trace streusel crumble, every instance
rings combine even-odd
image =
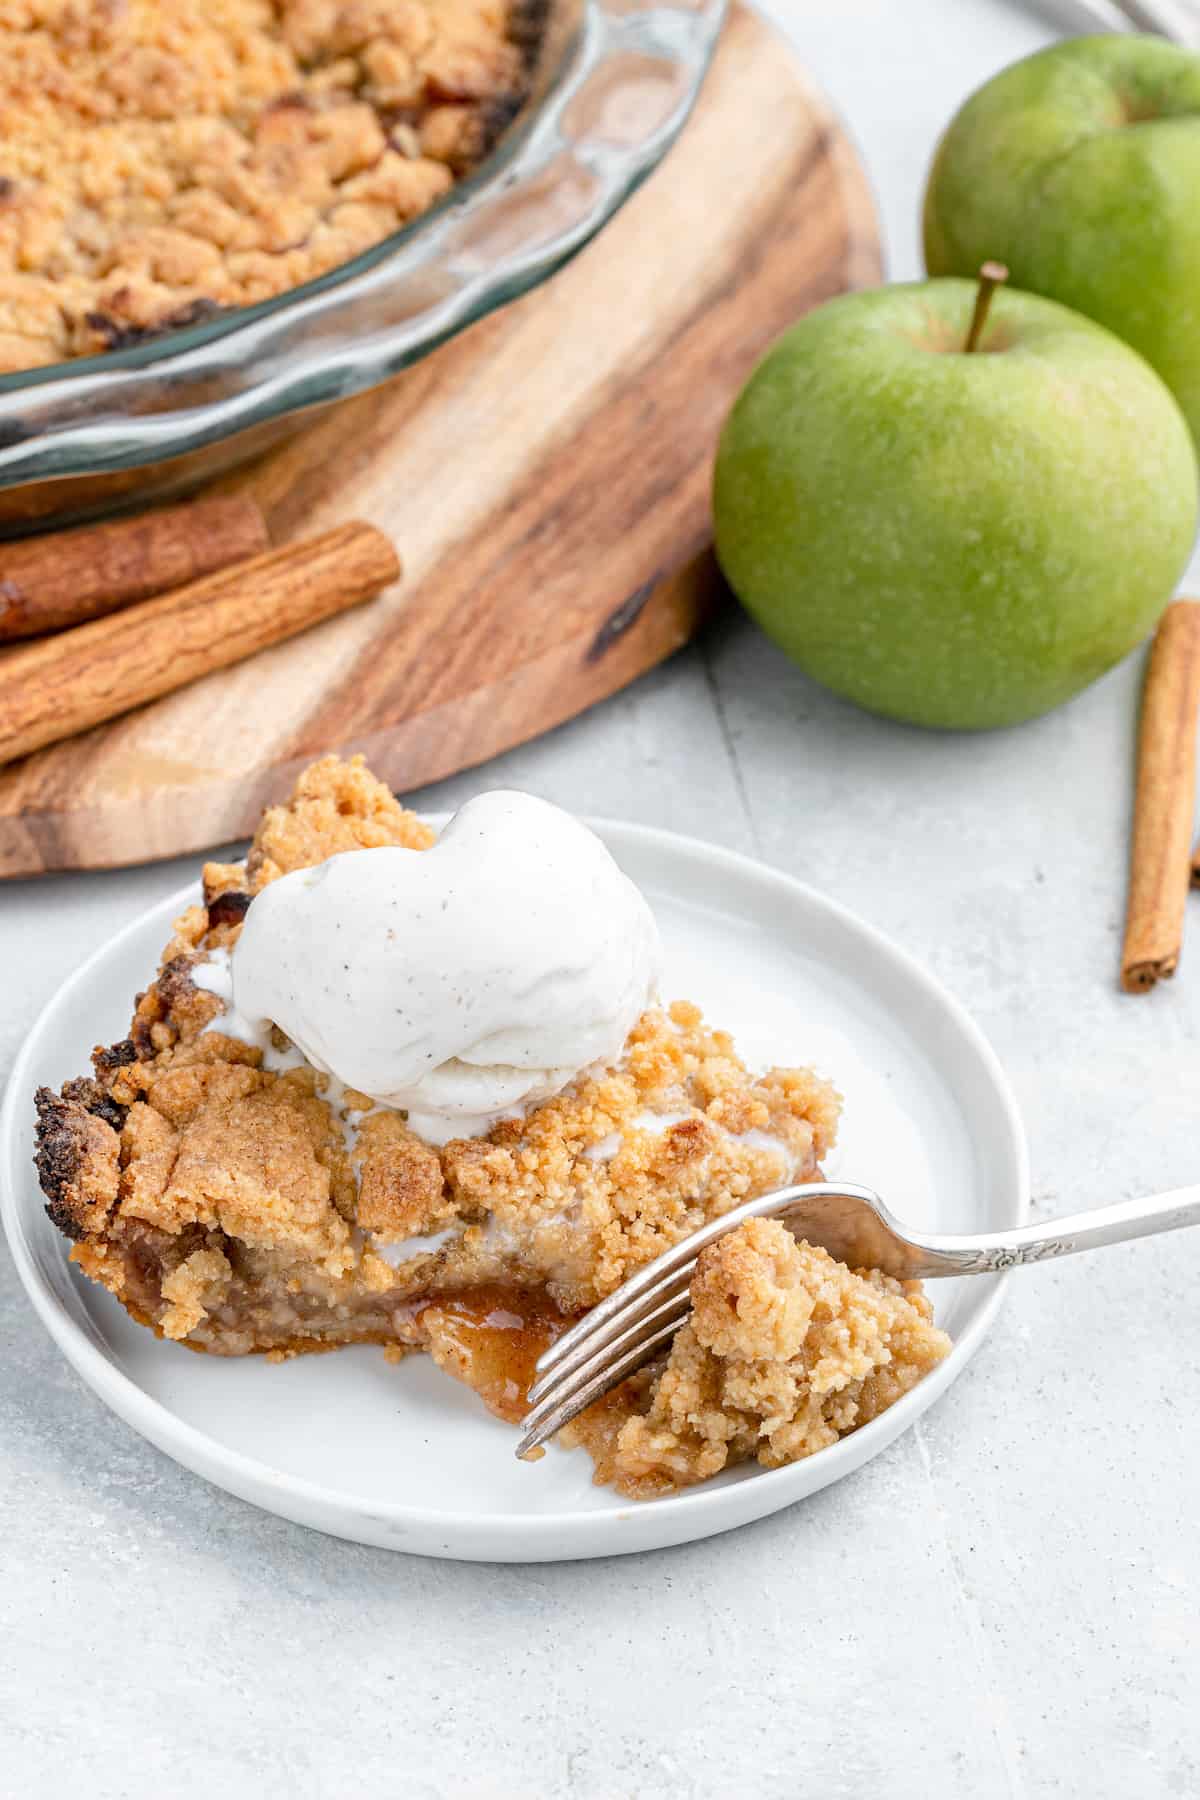
[[[818,1248],[796,1240],[778,1220],[750,1221],[702,1251],[692,1285],[692,1319],[678,1332],[665,1367],[635,1381],[608,1411],[598,1407],[562,1435],[593,1450],[599,1478],[635,1498],[645,1498],[712,1476],[731,1464],[753,1459],[770,1469],[805,1458],[887,1410],[949,1352],[950,1340],[932,1324],[932,1308],[917,1282],[901,1283],[876,1271],[851,1271]]]
[[[344,263],[422,213],[484,155],[527,95],[546,0],[0,0],[0,370],[13,371],[107,349],[221,309],[268,299]]]
[[[728,1038],[684,1001],[643,1013],[614,1068],[585,1073],[555,1098],[478,1136],[436,1146],[415,1135],[402,1115],[318,1073],[277,1030],[266,1051],[222,1030],[227,1004],[206,980],[235,945],[255,896],[277,878],[341,852],[391,846],[427,850],[434,834],[355,761],[325,759],[304,772],[288,805],[267,811],[245,864],[206,866],[203,902],[181,915],[154,984],[139,999],[128,1038],[94,1054],[94,1074],[39,1093],[39,1170],[51,1218],[74,1241],[73,1260],[159,1335],[208,1353],[289,1355],[358,1342],[382,1344],[391,1356],[424,1349],[508,1420],[520,1419],[535,1358],[576,1317],[680,1237],[746,1199],[794,1180],[815,1179],[836,1131],[840,1100],[811,1070],[781,1068],[751,1076]],[[587,1443],[602,1478],[639,1497],[677,1487],[754,1456],[769,1467],[810,1453],[884,1409],[947,1351],[919,1288],[848,1270],[771,1223],[756,1223],[721,1240],[703,1256],[694,1285],[695,1314],[663,1363],[642,1371],[573,1426],[567,1441]]]

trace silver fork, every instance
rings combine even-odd
[[[751,1218],[779,1217],[797,1237],[825,1248],[833,1257],[854,1268],[875,1268],[900,1279],[923,1279],[997,1272],[1200,1223],[1200,1185],[990,1235],[929,1236],[902,1225],[869,1187],[825,1182],[799,1185],[758,1197],[708,1223],[631,1277],[546,1350],[539,1360],[517,1456],[525,1457],[651,1357],[683,1324],[690,1310],[689,1287],[702,1248]]]
[[[1186,46],[1195,47],[1200,43],[1200,13],[1194,0],[1036,0],[1036,9],[1069,31],[1106,32],[1116,29],[1161,35]]]

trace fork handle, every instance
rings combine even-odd
[[[1115,31],[1155,34],[1185,46],[1194,46],[1197,42],[1197,27],[1193,7],[1185,0],[1038,0],[1036,10],[1048,16],[1052,22],[1069,32],[1104,33]]]
[[[1200,1224],[1200,1186],[1192,1186],[1016,1229],[998,1235],[925,1238],[915,1233],[906,1233],[923,1263],[919,1273],[928,1277],[994,1272],[1075,1254],[1116,1243]]]

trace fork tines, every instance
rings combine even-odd
[[[751,1218],[785,1215],[808,1196],[853,1194],[861,1191],[818,1181],[778,1190],[747,1202],[703,1226],[628,1279],[550,1347],[537,1362],[537,1378],[529,1390],[530,1409],[523,1421],[524,1431],[515,1453],[522,1458],[547,1441],[574,1417],[643,1364],[682,1326],[690,1311],[690,1283],[701,1250]]]

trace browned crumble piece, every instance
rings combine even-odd
[[[399,1114],[380,1110],[364,1119],[359,1138],[361,1169],[356,1217],[359,1226],[374,1233],[384,1243],[430,1233],[454,1215],[453,1204],[445,1190],[439,1153],[408,1130]]]
[[[110,1123],[93,1115],[79,1098],[66,1093],[60,1098],[44,1087],[37,1091],[38,1145],[36,1164],[40,1182],[48,1198],[47,1210],[54,1223],[68,1236],[79,1239],[102,1229],[117,1198],[119,1179],[119,1138]]]

